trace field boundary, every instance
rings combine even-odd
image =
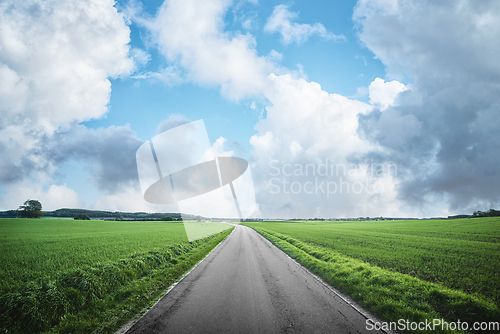
[[[349,296],[345,295],[336,289],[322,279],[322,278],[315,274],[303,265],[291,257],[285,252],[261,234],[256,230],[249,226],[243,225],[248,228],[250,228],[258,234],[263,240],[279,250],[286,257],[293,262],[305,272],[311,276],[327,289],[341,299],[347,304],[368,320],[369,319],[375,322],[381,322],[381,320],[368,311],[365,310],[360,306],[353,300]],[[397,332],[381,329],[380,330],[387,334],[397,334]]]
[[[138,321],[143,317],[157,304],[171,292],[182,280],[186,277],[199,265],[209,256],[222,244],[234,233],[236,228],[233,224],[234,227],[230,234],[228,235],[220,242],[203,258],[192,267],[185,272],[177,281],[172,284],[158,296],[153,303],[146,306],[124,325],[120,328],[113,333],[115,334],[126,334],[134,325]]]

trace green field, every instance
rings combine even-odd
[[[6,333],[47,331],[72,333],[77,332],[85,333],[100,328],[107,333],[131,317],[203,257],[230,233],[229,225],[217,224],[216,229],[224,231],[205,239],[189,242],[182,222],[81,221],[57,219],[0,219],[0,259],[1,263],[0,280],[0,330]]]
[[[409,319],[420,319],[440,317],[450,321],[458,319],[471,321],[479,319],[499,320],[500,286],[500,218],[478,218],[476,219],[400,221],[336,222],[272,222],[246,223],[314,272],[386,320]]]

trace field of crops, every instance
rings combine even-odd
[[[382,317],[392,319],[414,316],[422,311],[420,318],[439,316],[449,319],[460,318],[478,319],[478,312],[500,320],[498,308],[500,301],[500,218],[479,218],[475,219],[403,221],[331,222],[276,222],[246,223],[322,277]]]
[[[0,332],[10,328],[18,332],[32,332],[52,330],[58,332],[88,332],[100,328],[105,332],[109,332],[137,312],[203,257],[230,232],[229,225],[220,224],[219,230],[225,231],[201,240],[189,242],[182,222],[79,221],[58,219],[0,219],[0,259],[1,263],[0,280]]]

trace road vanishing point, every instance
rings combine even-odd
[[[331,288],[314,276],[259,234],[250,228],[236,224],[234,231],[220,245],[126,332],[127,334],[152,333],[337,333],[383,333],[378,331],[366,329],[366,318],[359,306],[353,306],[340,296]]]

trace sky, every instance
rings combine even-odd
[[[138,178],[136,151],[141,145],[163,131],[185,123],[203,119],[214,154],[244,158],[249,162],[258,206],[254,216],[271,218],[358,217],[370,216],[417,217],[446,216],[500,207],[500,61],[500,2],[494,1],[361,0],[357,1],[195,1],[191,0],[137,1],[82,0],[10,1],[0,1],[0,210],[15,209],[28,199],[38,199],[46,211],[65,207],[120,211],[167,212],[172,207],[145,202]]]

